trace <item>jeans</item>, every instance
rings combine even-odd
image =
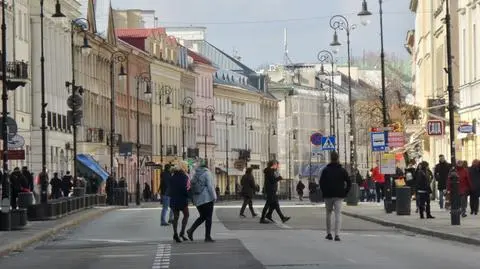
[[[417,197],[419,210],[421,218],[425,218],[424,217],[425,212],[427,217],[431,216],[430,205],[430,196],[428,192],[417,192]]]
[[[169,208],[170,201],[170,197],[165,195],[164,195],[160,198],[162,198],[162,205],[161,218],[161,222],[162,224],[166,224],[170,221],[173,220],[173,210],[170,210],[169,221],[166,220],[167,215]]]
[[[198,211],[200,216],[198,217],[192,225],[188,232],[193,233],[204,221],[205,223],[205,239],[211,239],[211,235],[212,219],[214,207],[214,203],[213,201],[196,207]]]
[[[339,235],[340,228],[341,224],[341,208],[342,206],[343,198],[325,198],[326,216],[326,226],[327,234],[331,234],[331,218],[333,211],[335,215],[335,217],[334,232],[336,236]]]
[[[253,203],[251,198],[247,196],[244,196],[244,200],[240,211],[240,215],[243,215],[247,205],[249,206],[249,209],[252,215],[252,216],[256,216],[256,214],[253,207]]]
[[[444,190],[439,190],[439,205],[442,210],[444,208],[445,196]]]

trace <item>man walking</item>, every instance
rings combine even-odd
[[[347,172],[339,163],[339,156],[337,152],[331,152],[330,157],[330,162],[322,172],[320,179],[320,188],[323,194],[325,200],[326,212],[326,224],[327,234],[326,239],[333,240],[333,237],[331,231],[331,220],[332,212],[335,212],[335,225],[334,229],[335,237],[335,241],[340,241],[339,233],[341,222],[341,208],[344,197],[345,198],[351,187],[351,181]]]
[[[265,183],[264,187],[266,196],[266,203],[262,211],[260,223],[271,223],[268,221],[274,222],[272,218],[273,211],[275,210],[281,219],[283,223],[287,222],[291,217],[284,216],[280,208],[277,194],[278,186],[279,181],[283,180],[278,171],[279,164],[277,160],[273,160],[268,162],[268,167],[264,169],[264,177]],[[265,220],[268,219],[269,221]]]
[[[170,210],[169,218],[167,222],[167,215],[169,210],[170,204],[170,195],[169,191],[170,183],[172,176],[170,169],[171,169],[171,164],[166,164],[163,171],[161,174],[160,191],[160,192],[162,204],[161,219],[161,226],[168,226],[170,222],[171,224],[173,221],[173,212],[174,211]]]
[[[444,155],[439,155],[439,163],[435,166],[434,171],[434,176],[436,181],[438,185],[437,187],[439,191],[439,204],[441,209],[445,208],[444,207],[444,200],[447,180],[452,166],[451,164],[447,162]]]

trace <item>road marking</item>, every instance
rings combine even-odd
[[[283,223],[281,223],[275,222],[275,224],[281,228],[286,229],[291,229],[293,228]]]
[[[179,256],[196,255],[216,255],[220,254],[221,255],[225,253],[219,252],[196,252],[194,253],[176,253],[171,255],[174,256]]]
[[[133,243],[134,241],[123,240],[111,239],[80,239],[83,241],[99,242],[114,243]]]
[[[355,260],[349,258],[346,258],[344,259],[354,264],[358,264],[357,263]]]
[[[326,206],[323,204],[306,204],[302,205],[286,204],[280,204],[281,208],[323,208]],[[155,207],[153,208],[124,208],[117,210],[120,211],[157,211],[161,210],[161,207]],[[242,205],[215,205],[215,208],[224,209],[240,209]],[[257,208],[262,208],[265,206],[263,205],[255,205],[252,207]],[[191,206],[188,208],[192,209],[196,209],[196,207]]]
[[[102,255],[99,257],[104,258],[128,258],[141,257],[148,256],[144,254],[119,254],[117,255]]]
[[[171,250],[171,245],[167,244],[160,244],[157,246],[157,250],[152,267],[152,269],[168,269],[170,264]]]

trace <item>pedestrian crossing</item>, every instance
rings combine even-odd
[[[159,244],[157,248],[157,250],[152,267],[152,269],[167,269],[170,267],[171,249],[171,245],[169,244]]]

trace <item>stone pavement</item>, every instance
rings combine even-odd
[[[89,209],[72,214],[60,219],[48,221],[39,221],[29,222],[25,228],[21,230],[4,232],[0,232],[0,256],[13,252],[21,251],[25,248],[35,243],[53,236],[60,231],[93,219],[102,215],[116,208],[114,207],[96,207]]]
[[[414,201],[412,204],[411,216],[398,216],[395,211],[391,214],[386,214],[383,208],[383,204],[371,203],[361,203],[357,206],[343,206],[343,214],[347,216],[354,217],[383,225],[397,228],[424,235],[437,237],[443,239],[461,242],[480,246],[480,216],[469,215],[465,218],[461,218],[461,226],[452,226],[450,223],[450,215],[449,211],[440,209],[438,203],[432,201],[432,215],[436,217],[435,219],[420,219],[419,214],[414,212],[416,207]]]

